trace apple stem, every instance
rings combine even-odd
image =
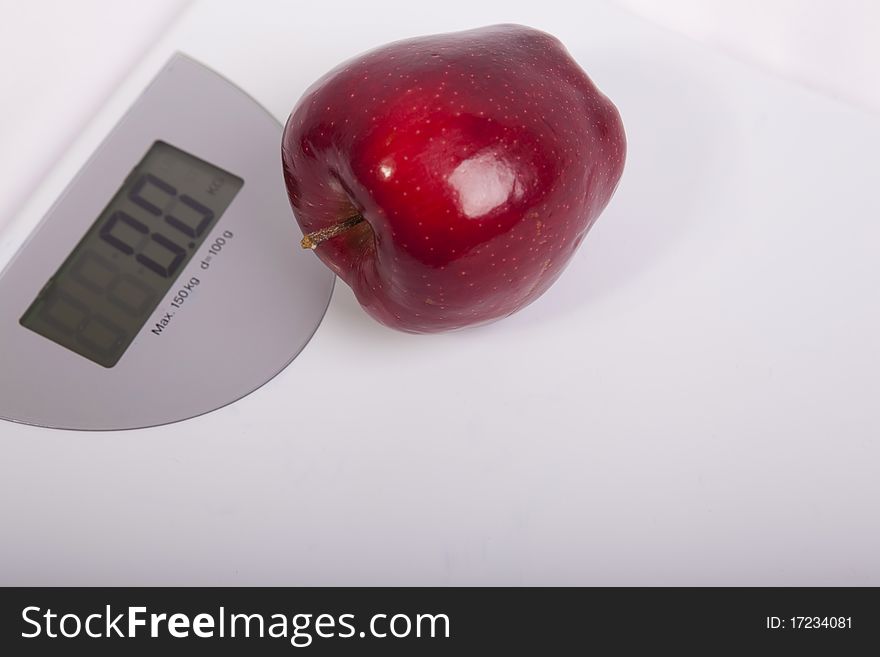
[[[347,219],[340,223],[305,234],[301,242],[302,248],[314,250],[319,244],[340,234],[350,229],[364,220],[363,216],[357,214]]]

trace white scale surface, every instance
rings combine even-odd
[[[880,119],[745,67],[606,5],[503,3],[414,11],[408,3],[354,3],[349,7],[281,2],[194,4],[171,24],[14,215],[0,217],[0,257],[33,228],[76,172],[172,53],[181,50],[226,75],[282,121],[307,85],[342,59],[395,38],[505,21],[527,23],[555,33],[620,108],[630,143],[626,173],[617,195],[562,278],[545,296],[520,314],[489,327],[441,336],[410,336],[386,330],[363,314],[346,286],[339,285],[316,336],[289,368],[250,396],[202,417],[145,431],[81,433],[0,422],[0,584],[880,584],[880,303]],[[18,154],[3,149],[4,171]]]

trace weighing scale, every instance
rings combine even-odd
[[[117,430],[148,427],[191,418],[237,400],[270,380],[295,357],[314,333],[330,299],[334,276],[316,260],[296,248],[300,236],[277,173],[281,124],[240,89],[195,60],[179,53],[173,55],[77,174],[0,276],[0,336],[5,353],[0,385],[0,417],[47,427],[92,430]]]
[[[774,78],[655,27],[607,3],[444,3],[443,13],[414,12],[408,2],[310,4],[266,1],[188,3],[156,35],[105,95],[95,89],[92,118],[51,142],[1,153],[5,172],[33,150],[50,159],[35,188],[15,187],[23,202],[0,218],[0,539],[0,584],[384,584],[880,584],[880,476],[880,306],[879,118]],[[297,247],[300,235],[285,194],[280,165],[280,126],[307,86],[345,58],[394,39],[499,22],[526,23],[555,33],[620,109],[629,137],[628,163],[618,192],[565,273],[541,299],[503,322],[451,334],[418,337],[391,331],[371,320],[315,256]],[[84,40],[116,26],[96,20],[81,21]],[[101,60],[108,69],[126,58],[110,52]],[[51,32],[41,33],[39,49],[53,48]]]

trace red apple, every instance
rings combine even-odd
[[[409,39],[372,50],[337,67],[310,87],[291,113],[283,134],[282,160],[289,198],[305,236],[304,243],[352,288],[363,308],[389,327],[417,333],[449,330],[494,320],[513,313],[541,295],[559,275],[614,192],[623,169],[626,145],[622,123],[614,105],[598,90],[557,39],[540,31],[518,25],[501,25],[461,32]]]

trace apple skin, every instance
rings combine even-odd
[[[325,228],[358,214],[366,220],[315,247],[316,255],[352,288],[360,304],[377,320],[395,329],[418,333],[452,330],[504,318],[537,298],[556,280],[611,197],[623,171],[626,147],[623,125],[614,104],[600,92],[554,36],[520,25],[498,25],[461,32],[409,39],[377,48],[340,65],[313,84],[293,109],[283,133],[282,158],[284,176],[294,213],[304,234]]]

